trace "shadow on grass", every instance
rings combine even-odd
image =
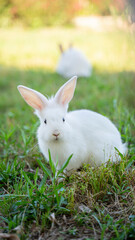
[[[76,108],[88,108],[97,111],[101,111],[105,113],[107,109],[107,106],[110,107],[113,100],[116,100],[120,102],[130,108],[135,108],[135,100],[134,96],[135,86],[135,72],[100,72],[95,68],[91,77],[89,78],[79,78],[74,98],[70,103],[71,107]],[[21,70],[14,67],[10,67],[0,66],[0,110],[3,114],[16,108],[18,109],[23,107],[24,103],[20,97],[17,90],[17,85],[22,84],[41,92],[47,96],[50,96],[55,93],[58,89],[58,88],[67,80],[55,73],[45,69],[35,69]]]

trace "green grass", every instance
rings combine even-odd
[[[104,32],[98,33],[79,29],[52,28],[48,29],[31,30],[17,29],[0,29],[0,137],[0,232],[10,233],[15,232],[22,239],[38,239],[41,235],[45,235],[46,239],[51,239],[55,235],[57,239],[77,239],[82,237],[86,239],[134,239],[135,233],[135,194],[134,190],[135,180],[135,170],[134,166],[135,158],[135,100],[134,96],[135,86],[135,67],[134,63],[135,55],[135,50],[134,41],[135,35],[128,32]],[[79,78],[74,97],[69,107],[70,110],[82,108],[87,108],[98,112],[110,118],[116,125],[121,133],[123,141],[128,143],[129,152],[126,157],[122,156],[122,161],[116,164],[109,163],[95,169],[85,164],[82,169],[76,172],[69,178],[64,178],[63,182],[59,182],[58,179],[62,172],[62,170],[57,174],[50,155],[49,165],[46,163],[37,146],[36,131],[39,123],[31,108],[24,102],[17,90],[17,85],[22,84],[40,91],[44,94],[53,95],[66,80],[55,73],[55,67],[59,56],[59,52],[57,46],[60,42],[67,46],[71,42],[85,53],[93,65],[93,75],[89,78]],[[18,227],[19,231],[15,229]]]

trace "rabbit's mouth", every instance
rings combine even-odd
[[[57,131],[56,131],[52,134],[53,136],[54,141],[58,141],[59,139],[60,133]]]
[[[58,137],[53,137],[52,141],[55,143],[60,143],[62,139],[62,137],[60,136],[56,136]]]
[[[57,141],[59,140],[59,137],[55,137],[54,140]]]
[[[53,136],[51,139],[51,141],[56,142],[57,142],[61,139],[60,138],[59,136]]]

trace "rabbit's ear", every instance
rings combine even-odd
[[[26,102],[26,103],[32,107],[37,110],[41,110],[46,106],[48,101],[46,97],[40,93],[34,90],[21,85],[20,85],[17,87],[20,93]]]
[[[62,44],[59,44],[58,46],[61,53],[65,52],[64,51]]]
[[[71,100],[74,94],[75,89],[76,85],[77,77],[75,76],[73,77],[62,86],[58,91],[55,96],[56,101],[60,104],[64,105],[68,104]]]

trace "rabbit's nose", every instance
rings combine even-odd
[[[52,135],[56,137],[56,138],[61,134],[57,131],[54,131]]]
[[[53,133],[53,136],[58,137],[60,134],[59,133],[55,134],[57,133]]]

